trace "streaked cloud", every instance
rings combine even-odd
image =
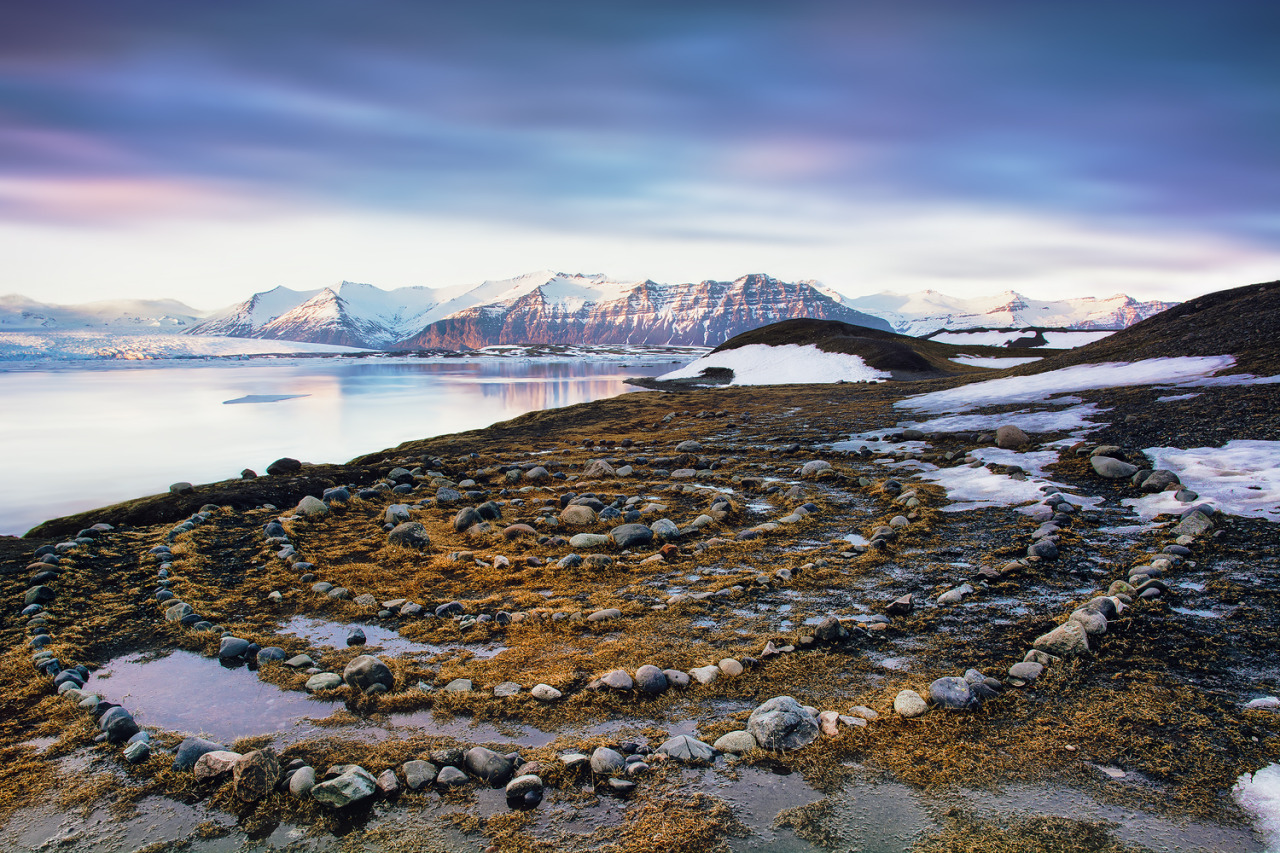
[[[157,226],[213,233],[248,221],[277,231],[281,267],[302,222],[465,223],[468,245],[515,245],[527,233],[553,234],[572,270],[611,246],[610,274],[643,266],[634,246],[676,258],[721,249],[720,276],[751,256],[767,270],[865,288],[872,269],[877,289],[945,278],[1004,282],[1091,278],[1160,278],[1182,269],[1252,270],[1280,254],[1280,98],[1280,62],[1270,36],[1280,30],[1280,7],[1270,4],[1084,0],[1069,4],[982,2],[532,4],[511,0],[467,4],[286,2],[248,4],[86,3],[17,6],[0,35],[0,217],[3,237],[42,227],[84,241],[96,225],[141,246]],[[545,265],[513,257],[513,269],[486,269],[493,252],[479,249],[467,281]],[[403,245],[396,283],[433,272]],[[23,268],[48,281],[33,258]]]

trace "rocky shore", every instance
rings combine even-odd
[[[4,626],[1,807],[11,837],[77,849],[217,849],[218,840],[285,838],[298,849],[682,850],[736,848],[852,849],[868,826],[847,810],[854,791],[895,790],[921,804],[919,818],[902,826],[897,849],[1143,850],[1160,821],[1187,820],[1175,849],[1261,849],[1231,791],[1241,777],[1280,760],[1274,651],[1280,644],[1280,539],[1275,522],[1195,490],[1142,451],[1171,436],[1215,433],[1216,443],[1277,440],[1277,384],[1204,383],[1190,408],[1169,409],[1164,385],[1080,390],[1070,405],[1092,407],[1091,424],[1059,419],[1062,402],[985,402],[967,427],[902,426],[904,397],[962,386],[963,379],[871,386],[801,386],[646,393],[530,415],[481,431],[415,442],[334,467],[280,460],[269,472],[215,485],[176,483],[171,493],[44,525],[27,538],[0,540]],[[1100,825],[1090,811],[972,810],[975,794],[1030,783],[1131,815],[1128,823]],[[85,821],[102,810],[142,824],[162,801],[198,810],[128,848],[94,841]],[[181,702],[130,684],[164,660],[181,664]],[[81,818],[36,817],[47,802]],[[1197,412],[1236,412],[1210,423]]]

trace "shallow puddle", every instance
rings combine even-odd
[[[3,829],[6,850],[29,851],[53,849],[83,851],[87,853],[127,853],[145,845],[169,842],[180,843],[191,837],[200,823],[210,822],[225,826],[233,826],[234,818],[199,805],[191,806],[159,798],[147,798],[139,803],[137,815],[122,821],[103,805],[86,816],[51,806],[19,811]],[[220,844],[208,843],[182,848],[195,851],[223,851],[240,850],[243,838],[233,843],[231,838],[223,838]]]
[[[1017,785],[1008,787],[996,794],[972,791],[959,792],[959,797],[965,806],[986,817],[1027,816],[1058,816],[1080,821],[1106,821],[1113,824],[1111,831],[1118,840],[1169,853],[1254,853],[1263,849],[1250,829],[1190,821],[1180,821],[1147,812],[1101,803],[1079,790],[1062,786]]]
[[[538,749],[549,744],[559,737],[562,733],[549,733],[528,725],[511,723],[495,724],[477,722],[469,717],[437,715],[430,709],[408,713],[387,715],[385,724],[364,730],[361,734],[371,734],[379,739],[411,736],[420,732],[428,735],[450,737],[462,743],[474,744],[507,745]]]
[[[494,644],[454,645],[438,645],[408,640],[395,631],[377,625],[358,623],[344,623],[304,616],[296,616],[280,627],[279,632],[291,634],[305,640],[313,646],[328,646],[334,648],[343,648],[347,646],[347,638],[354,629],[359,628],[365,635],[366,641],[364,645],[371,653],[380,652],[394,656],[431,656],[460,650],[470,652],[478,659],[492,658],[505,651],[507,647]]]
[[[242,667],[233,669],[221,666],[217,660],[186,651],[172,651],[158,658],[152,653],[137,653],[114,659],[91,675],[85,689],[126,707],[140,724],[186,734],[201,734],[229,745],[235,738],[280,733],[292,742],[323,733],[308,721],[325,717],[342,707],[342,703],[320,700],[261,681],[254,672]]]

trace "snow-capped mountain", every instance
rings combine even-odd
[[[958,298],[930,290],[907,294],[900,294],[886,291],[861,297],[842,297],[842,304],[885,318],[896,332],[916,336],[927,335],[940,329],[985,328],[1011,328],[1033,326],[1078,329],[1121,329],[1168,309],[1177,303],[1157,301],[1141,302],[1122,294],[1102,299],[1090,297],[1048,301],[1030,299],[1014,291],[1007,291],[991,296],[968,298]]]
[[[809,283],[786,283],[765,275],[748,275],[731,282],[706,281],[694,284],[663,285],[650,281],[629,283],[610,281],[601,276],[540,273],[513,280],[505,290],[487,282],[493,299],[458,311],[434,322],[415,335],[399,343],[398,348],[471,348],[500,344],[664,344],[714,346],[739,333],[782,320],[800,317],[832,319],[889,331],[887,322],[841,304]]]
[[[59,305],[40,302],[17,294],[0,296],[0,332],[47,332],[91,330],[102,332],[161,334],[184,332],[200,322],[206,314],[179,301],[169,299],[153,300],[122,299],[73,305]]]
[[[747,275],[735,280],[677,284],[614,280],[604,276],[540,271],[513,278],[443,288],[407,287],[390,290],[348,281],[316,290],[270,289],[222,311],[202,312],[175,300],[120,300],[71,306],[50,305],[16,295],[0,297],[0,332],[96,331],[105,334],[185,334],[267,339],[376,349],[473,348],[498,344],[571,345],[618,344],[660,344],[714,346],[749,329],[792,318],[829,319],[922,337],[940,329],[1049,327],[1079,329],[1120,329],[1172,306],[1170,302],[1139,302],[1125,295],[1040,302],[1010,291],[990,297],[954,298],[931,290],[906,295],[887,292],[858,297],[846,296],[812,281],[784,282],[766,275]]]
[[[387,291],[368,284],[344,281],[339,285],[311,291],[297,291],[282,287],[256,294],[245,302],[217,314],[190,330],[191,334],[290,340],[371,348],[383,348],[415,332],[432,320],[448,312],[447,305],[461,293],[473,289],[464,286],[451,288],[407,287]]]
[[[254,294],[247,301],[223,310],[214,312],[203,322],[189,330],[188,334],[239,337],[253,337],[255,332],[279,316],[319,294],[321,290],[299,291],[279,286],[271,290]]]
[[[663,285],[651,281],[619,282],[604,276],[539,271],[514,278],[448,288],[411,287],[385,291],[370,285],[349,282],[315,291],[296,291],[281,287],[260,293],[190,329],[191,334],[265,338],[376,348],[471,348],[497,344],[651,344],[714,345],[745,330],[792,317],[809,316],[889,329],[886,322],[845,306],[808,283],[789,284],[763,275],[746,276],[733,282]]]

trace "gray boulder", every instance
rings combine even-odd
[[[928,710],[928,706],[924,699],[915,690],[904,689],[895,696],[893,707],[895,712],[901,717],[910,719],[924,715]]]
[[[316,774],[314,768],[310,766],[303,766],[297,770],[289,777],[288,788],[291,795],[299,799],[304,799],[309,796],[316,783]]]
[[[716,751],[740,755],[755,749],[758,745],[753,735],[744,730],[731,731],[717,739],[713,746]]]
[[[1030,661],[1023,661],[1012,665],[1008,671],[1009,681],[1018,687],[1033,682],[1043,674],[1045,668],[1042,664]]]
[[[514,779],[507,784],[505,790],[506,797],[509,802],[517,802],[532,806],[541,801],[543,794],[543,783],[541,778],[535,774],[527,773]]]
[[[656,521],[651,525],[652,534],[657,538],[663,541],[673,541],[679,538],[681,534],[678,526],[669,519],[664,518]]]
[[[1108,456],[1092,456],[1090,460],[1091,465],[1097,474],[1106,479],[1128,479],[1140,469],[1136,466]]]
[[[399,524],[388,533],[388,544],[395,546],[417,550],[423,550],[431,546],[431,541],[425,526],[418,522],[407,521]]]
[[[384,798],[393,798],[398,795],[400,788],[399,782],[394,769],[387,768],[376,779],[378,791]]]
[[[298,515],[307,516],[318,516],[323,515],[329,512],[330,507],[318,498],[308,495],[303,498],[295,508],[294,513]]]
[[[978,704],[969,684],[964,678],[951,676],[937,679],[930,684],[929,691],[930,699],[939,707],[951,709],[965,709]]]
[[[232,637],[224,637],[220,642],[220,646],[218,656],[220,660],[237,660],[243,658],[249,649],[250,645],[249,641],[240,638]]]
[[[630,675],[623,670],[620,669],[611,671],[602,676],[600,680],[601,684],[612,689],[624,691],[633,689],[634,683]]]
[[[131,714],[123,707],[117,706],[107,710],[99,720],[99,728],[106,734],[108,742],[115,743],[123,743],[127,741],[140,730]]]
[[[439,771],[434,764],[421,760],[411,760],[404,763],[402,767],[407,786],[412,790],[417,790],[434,782]]]
[[[669,686],[667,677],[661,669],[653,665],[647,664],[637,668],[634,679],[636,688],[646,694],[658,694],[667,690]]]
[[[357,691],[366,692],[372,687],[381,685],[388,692],[394,690],[395,685],[394,676],[389,667],[377,657],[369,655],[362,655],[353,659],[344,669],[342,676],[343,681]]]
[[[1164,491],[1171,485],[1180,484],[1180,480],[1177,474],[1165,469],[1159,469],[1154,471],[1139,484],[1142,491],[1154,493]]]
[[[436,783],[443,787],[450,788],[461,787],[469,782],[469,777],[461,770],[453,766],[446,766],[440,770],[436,778]]]
[[[817,737],[819,730],[817,721],[791,696],[779,696],[769,700],[756,708],[749,717],[747,729],[755,738],[760,747],[772,750],[798,749],[812,743]]]
[[[1059,657],[1071,657],[1086,654],[1090,651],[1086,630],[1078,621],[1069,620],[1051,631],[1037,638],[1033,643],[1034,649]]]
[[[579,533],[570,538],[569,543],[571,548],[584,550],[594,548],[606,547],[611,541],[609,536],[603,534],[585,533]]]
[[[483,520],[477,510],[473,507],[464,507],[458,511],[453,520],[453,526],[456,532],[464,532],[474,525]]]
[[[822,472],[833,468],[829,463],[823,460],[815,460],[806,463],[802,466],[800,474],[802,478],[811,478],[816,476]]]
[[[672,759],[687,764],[714,763],[715,751],[713,747],[688,735],[679,735],[671,738],[658,747],[657,752],[666,755]]]
[[[485,747],[477,746],[466,751],[464,755],[464,764],[468,771],[488,784],[495,786],[505,784],[511,777],[514,767],[514,762],[509,758]]]
[[[1015,425],[1009,424],[998,428],[996,432],[996,441],[997,447],[1007,449],[1018,449],[1031,443],[1029,436],[1020,428]]]
[[[647,546],[653,542],[653,532],[647,525],[636,523],[630,523],[615,527],[610,531],[609,536],[615,546],[621,549],[627,549]]]
[[[341,774],[334,778],[315,785],[311,790],[311,797],[317,801],[335,808],[342,808],[355,804],[373,797],[378,790],[376,777],[359,766],[349,765]]]
[[[222,745],[199,737],[192,736],[184,739],[179,746],[172,765],[172,769],[179,772],[190,772],[194,767],[197,760],[206,753],[225,749]]]
[[[624,773],[626,765],[625,757],[618,752],[607,747],[599,747],[592,754],[590,761],[591,770],[597,774],[605,776]]]

